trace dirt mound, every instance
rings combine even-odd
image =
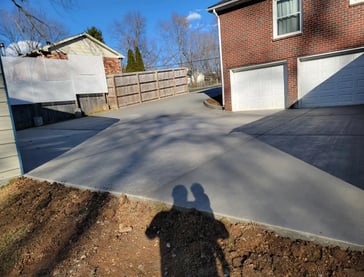
[[[0,276],[229,276],[364,276],[364,253],[332,247],[324,247],[311,242],[280,237],[276,234],[254,224],[232,223],[226,220],[217,220],[212,216],[193,209],[182,210],[175,207],[168,207],[163,204],[131,200],[125,196],[115,197],[107,193],[100,193],[79,190],[54,183],[40,182],[25,178],[19,178],[0,190]]]

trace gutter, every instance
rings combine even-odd
[[[232,4],[236,4],[234,3],[241,1],[239,0],[233,0],[228,2],[227,2],[215,5],[216,6],[212,6],[207,9],[207,11],[212,13],[216,14],[216,9],[224,8],[225,7]]]
[[[232,0],[227,2],[226,2],[212,6],[208,8],[207,9],[208,12],[213,13],[215,14],[217,10],[219,11],[223,11],[224,9],[231,8],[239,4],[245,3],[253,1],[254,0]]]

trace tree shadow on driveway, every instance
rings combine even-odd
[[[78,145],[82,143],[120,120],[118,119],[103,117],[91,116],[79,119],[75,119],[58,123],[47,125],[41,127],[22,130],[17,132],[17,140],[22,160],[24,173],[30,172],[32,170],[61,155]]]
[[[233,129],[232,133],[245,133],[259,140],[295,157],[328,173],[363,190],[364,188],[364,176],[363,172],[364,164],[364,105],[359,106],[306,109],[299,109],[285,110],[261,119],[249,124],[243,125],[237,128]]]

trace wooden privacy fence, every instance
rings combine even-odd
[[[125,106],[172,96],[182,94],[188,92],[188,87],[187,68],[178,68],[180,69],[175,69],[152,71],[129,73],[125,74],[111,75],[107,75],[108,95],[108,103],[112,109],[116,109]]]

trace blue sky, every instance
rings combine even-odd
[[[75,35],[81,33],[88,27],[95,26],[102,31],[105,42],[112,47],[116,47],[117,43],[114,40],[111,33],[111,28],[112,24],[115,20],[120,19],[128,12],[139,11],[147,20],[147,37],[153,37],[158,31],[158,23],[162,21],[168,21],[173,13],[188,17],[191,27],[199,25],[207,27],[214,23],[214,16],[206,12],[206,8],[220,1],[216,0],[102,0],[72,0],[74,4],[70,9],[64,9],[57,7],[51,5],[48,0],[27,0],[32,7],[39,7],[47,16],[63,23],[68,30],[70,35]],[[15,8],[10,0],[1,0],[0,8],[8,11]]]

